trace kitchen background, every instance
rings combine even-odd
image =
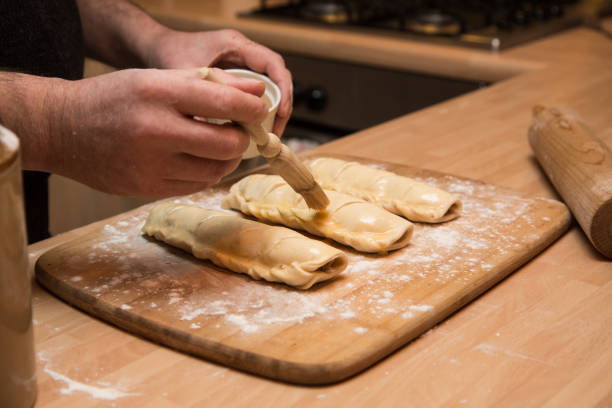
[[[332,32],[355,33],[458,47],[468,47],[484,53],[495,53],[581,23],[587,10],[599,9],[609,2],[565,0],[523,1],[496,0],[492,1],[427,1],[299,0],[277,1],[234,1],[210,2],[210,7],[227,7],[228,14],[239,10],[238,19],[266,22],[280,22],[297,26],[328,29]],[[378,64],[373,54],[371,64],[351,62],[325,54],[324,58],[307,53],[277,49],[283,55],[294,78],[294,112],[283,139],[297,153],[334,139],[489,85],[491,78],[480,80],[460,73],[443,75],[387,68]],[[141,199],[115,196],[101,193],[61,176],[53,175],[50,180],[50,228],[53,235],[123,212],[147,202]],[[86,76],[98,75],[114,69],[94,60],[86,60]],[[183,29],[199,29],[190,21],[161,21],[168,25]],[[262,159],[256,158],[244,162],[239,171],[262,164]],[[170,7],[185,2],[166,0]],[[141,5],[147,8],[147,0],[140,0]],[[219,15],[224,10],[215,10]]]

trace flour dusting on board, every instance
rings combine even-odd
[[[296,290],[283,285],[255,281],[243,275],[228,273],[143,236],[140,230],[152,205],[144,206],[138,211],[104,227],[101,238],[94,243],[86,261],[90,263],[113,261],[119,271],[116,275],[89,278],[83,274],[70,282],[82,288],[87,287],[90,294],[112,303],[127,313],[139,310],[154,318],[156,313],[175,316],[178,325],[195,334],[201,332],[221,338],[237,334],[247,336],[264,331],[278,331],[295,324],[305,324],[312,318],[326,319],[331,326],[341,325],[349,327],[347,335],[370,335],[377,323],[397,319],[399,324],[414,319],[425,319],[436,310],[436,288],[448,284],[467,285],[491,271],[495,262],[539,240],[537,231],[551,219],[534,213],[533,207],[552,200],[526,198],[504,189],[450,176],[417,179],[451,192],[464,202],[462,215],[457,219],[441,224],[416,224],[412,241],[407,247],[384,255],[361,254],[343,247],[349,258],[349,266],[337,279],[305,291]],[[226,189],[215,188],[210,190],[173,200],[218,210]],[[201,273],[201,286],[194,287],[184,283],[186,273]],[[152,272],[146,265],[162,261],[167,265]],[[203,268],[180,268],[188,261]],[[411,298],[403,294],[406,288],[413,294]],[[130,291],[123,290],[126,283],[130,283]]]

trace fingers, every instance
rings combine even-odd
[[[290,117],[292,111],[293,99],[293,85],[290,71],[285,66],[284,61],[281,56],[275,53],[279,57],[271,59],[266,66],[266,71],[271,79],[279,86],[281,93],[281,99],[275,120],[274,133],[281,136]]]
[[[254,95],[260,97],[264,94],[265,90],[265,84],[258,80],[250,78],[244,78],[229,74],[222,70],[217,68],[211,68],[215,71],[215,75],[224,83],[229,86],[237,88],[243,91]]]
[[[208,117],[228,117],[236,120],[260,122],[267,112],[266,105],[259,97],[232,87],[219,85],[198,79],[192,70],[124,70],[71,83],[69,98],[62,108],[62,114],[68,116],[61,132],[57,132],[58,172],[103,191],[140,197],[157,198],[194,192],[210,186],[237,167],[250,139],[238,125],[221,126],[196,121],[185,115],[189,114]]]
[[[197,78],[197,70],[186,70],[181,73],[182,81],[172,81],[173,87],[169,90],[174,107],[182,114],[207,118],[225,119],[253,124],[262,122],[265,118],[268,109],[264,101],[259,97],[263,92],[264,85],[259,82],[235,77],[225,74],[231,77],[232,85],[222,85]],[[240,88],[233,86],[234,84]]]
[[[237,77],[217,68],[211,68],[215,71],[215,75],[222,82],[230,86],[238,87],[245,92],[249,92],[255,95],[261,96],[265,90],[265,84],[262,82],[255,79],[250,79]],[[276,135],[282,135],[290,115],[292,106],[291,101],[282,95],[282,89],[281,91],[281,99],[275,117],[275,119],[272,130]],[[288,96],[290,99],[291,95]]]
[[[280,136],[282,134],[291,114],[293,101],[293,87],[291,73],[286,67],[283,59],[280,55],[269,49],[261,45],[250,42],[248,45],[242,48],[243,52],[245,65],[257,72],[261,72],[265,73],[278,85],[281,92],[281,99],[277,113],[274,128],[274,133]]]
[[[174,196],[179,196],[194,193],[205,189],[211,186],[214,183],[204,182],[193,182],[177,180],[162,180],[156,184],[154,188],[144,191],[137,196],[147,199],[159,199]]]
[[[270,78],[279,86],[281,93],[281,99],[274,123],[273,132],[280,137],[284,131],[292,112],[293,100],[293,86],[291,74],[285,67],[283,62],[282,67],[277,66],[275,65],[270,68],[275,74],[270,73]]]
[[[228,160],[241,158],[249,144],[250,138],[242,128],[236,125],[215,125],[199,121],[185,117],[177,117],[171,139],[168,139],[172,151],[183,153],[202,158],[207,158],[217,160]]]
[[[164,180],[171,181],[179,181],[199,183],[207,183],[210,185],[217,183],[221,178],[236,169],[242,158],[227,160],[218,160],[204,159],[183,153],[174,155],[163,176]]]
[[[282,56],[266,47],[251,41],[239,33],[232,30],[223,30],[218,32],[218,35],[227,37],[227,41],[233,43],[233,50],[224,52],[213,64],[220,66],[245,66],[254,71],[267,74],[279,87],[281,92],[281,98],[274,127],[274,132],[280,136],[284,130],[292,111],[293,97],[293,89],[291,73],[286,67]]]
[[[240,158],[249,145],[250,139],[244,130],[238,125],[230,124],[218,125],[209,123],[201,119],[194,119],[176,112],[165,110],[157,110],[152,112],[147,111],[139,115],[131,127],[135,142],[145,151],[158,151],[164,155],[179,153],[183,153],[206,159],[221,160],[228,160]]]
[[[289,116],[283,117],[278,114],[277,115],[274,122],[272,132],[279,137],[282,137],[289,119]]]
[[[185,154],[176,154],[166,161],[163,174],[152,183],[147,184],[146,181],[143,191],[138,195],[145,198],[156,199],[172,196],[183,195],[192,193],[203,190],[217,183],[224,176],[236,169],[240,162],[240,159],[222,161],[203,159]]]

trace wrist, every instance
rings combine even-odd
[[[163,69],[176,67],[172,58],[176,47],[179,43],[178,39],[183,33],[168,28],[158,24],[158,26],[151,29],[144,37],[141,43],[141,56],[146,67],[151,68],[156,68]]]
[[[145,11],[128,1],[122,0],[104,0],[100,1],[84,0],[77,0],[87,49],[87,55],[119,68],[149,67],[156,58],[155,51],[155,39],[168,29],[148,15]]]
[[[55,171],[61,163],[57,143],[61,130],[64,114],[65,97],[64,86],[69,82],[55,78],[46,78],[17,73],[0,73],[0,87],[7,98],[0,98],[0,122],[15,133],[20,138],[22,167],[28,170]]]

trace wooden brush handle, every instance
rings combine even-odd
[[[594,247],[605,256],[612,259],[612,155],[609,148],[598,138],[593,133],[584,122],[575,116],[561,111],[555,108],[546,108],[539,105],[533,108],[533,119],[528,133],[529,141],[539,162],[551,181],[570,209]]]
[[[261,155],[267,158],[273,158],[280,154],[282,143],[279,138],[275,134],[268,132],[260,125],[254,125],[242,123],[241,125],[255,142]]]

